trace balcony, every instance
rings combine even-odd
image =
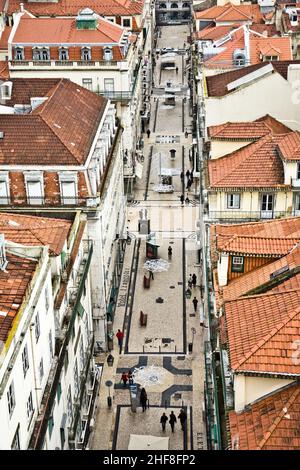
[[[133,95],[133,92],[131,91],[111,91],[101,90],[96,93],[107,98],[108,99],[110,99],[112,101],[123,102],[127,102],[131,100]]]
[[[229,211],[209,211],[205,218],[207,222],[222,221],[234,222],[245,221],[255,221],[262,220],[277,219],[297,215],[295,210],[289,211],[238,211],[240,210],[233,211],[227,210]]]
[[[29,60],[8,60],[9,68],[17,70],[33,68],[36,69],[48,67],[47,68],[55,69],[59,68],[61,69],[73,67],[73,68],[80,67],[81,69],[85,67],[86,68],[119,68],[124,61],[111,60],[111,61],[102,60],[94,61],[89,60],[85,61],[59,60],[49,60],[45,61]]]
[[[100,201],[99,197],[95,196],[81,197],[64,197],[63,200],[58,196],[49,196],[45,197],[30,197],[30,202],[27,198],[19,197],[7,198],[9,197],[0,197],[0,208],[13,207],[32,207],[37,208],[53,206],[58,207],[64,207],[68,208],[71,207],[73,208],[78,206],[83,207],[97,207]]]
[[[77,316],[79,312],[80,303],[89,269],[93,252],[93,243],[87,242],[81,262],[82,269],[79,270],[78,279],[78,287],[74,304],[71,309],[71,314],[67,321],[65,333],[60,350],[53,360],[53,370],[49,377],[41,403],[40,408],[41,412],[37,418],[35,426],[28,447],[30,449],[38,450],[42,449],[49,420],[53,409],[57,388],[60,381],[66,355],[68,345],[72,334],[72,330]],[[94,337],[91,336],[90,340],[88,357],[91,357],[93,353],[94,343]],[[88,370],[87,364],[85,369]]]

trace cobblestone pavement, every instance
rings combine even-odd
[[[147,208],[152,230],[156,233],[159,257],[169,261],[170,265],[166,272],[155,273],[149,289],[144,289],[143,280],[146,271],[143,266],[146,259],[146,241],[136,238],[126,249],[123,270],[113,327],[115,333],[119,327],[125,334],[121,355],[114,338],[114,366],[108,368],[105,355],[97,357],[97,361],[104,364],[94,429],[90,442],[90,449],[127,450],[131,433],[137,434],[169,437],[169,450],[206,449],[205,425],[203,420],[204,384],[203,326],[199,325],[202,306],[200,285],[201,272],[195,240],[196,221],[198,217],[198,201],[194,196],[198,191],[196,179],[188,195],[191,203],[181,206],[180,195],[187,196],[186,177],[182,183],[180,175],[173,177],[174,193],[162,194],[153,190],[159,181],[159,152],[161,152],[161,167],[166,168],[175,168],[185,172],[192,169],[189,159],[189,151],[192,141],[189,99],[183,104],[183,95],[177,99],[175,108],[168,108],[163,103],[164,98],[156,90],[170,80],[177,85],[186,85],[186,56],[176,55],[177,74],[175,70],[160,71],[161,57],[156,61],[154,88],[151,104],[150,138],[144,133],[144,165],[142,178],[135,183],[135,202],[129,205],[127,215],[129,231],[136,236],[140,208]],[[129,369],[139,374],[146,370],[151,372],[151,384],[136,376],[138,390],[145,385],[149,401],[149,406],[144,413],[139,406],[136,412],[131,411],[129,387],[121,384],[121,374]],[[157,40],[157,47],[182,47],[189,34],[188,25],[161,27],[162,36]],[[178,417],[181,406],[185,409],[187,416],[187,426],[182,431],[178,418],[173,434],[168,422],[164,433],[161,428],[160,417],[164,411],[168,416],[172,409]],[[197,275],[198,283],[192,290],[192,299],[186,299],[187,279],[190,273]],[[158,143],[159,136],[176,136],[176,143]],[[140,326],[140,310],[147,314],[147,326]],[[198,301],[198,307],[195,313],[192,301],[194,295]],[[170,149],[176,149],[175,159],[171,160]],[[172,258],[168,260],[168,246],[172,246]],[[108,393],[112,398],[112,409],[107,404]],[[112,382],[111,388],[104,385],[108,380]]]

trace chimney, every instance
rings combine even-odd
[[[244,35],[245,52],[246,58],[246,65],[249,65],[250,63],[250,39],[249,26],[247,25],[243,25]]]
[[[22,3],[20,3],[20,11],[23,12],[24,12],[24,4]]]

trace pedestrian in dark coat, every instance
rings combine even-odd
[[[189,201],[188,195],[185,200],[185,204],[189,204],[190,200]]]
[[[189,190],[192,184],[192,182],[190,178],[189,178],[187,182],[187,186],[186,189]]]
[[[190,174],[191,185],[192,183],[193,185],[193,169]]]
[[[193,302],[192,300],[194,307],[194,311],[197,312],[197,309],[198,301],[196,297],[194,297]]]
[[[187,169],[186,174],[187,179],[189,179],[190,173],[189,169],[188,171]]]
[[[193,281],[192,274],[189,275],[188,284],[189,288],[191,288],[193,283]]]
[[[173,433],[174,431],[174,426],[177,421],[176,417],[173,411],[172,410],[169,418],[169,422],[172,430]]]
[[[121,380],[123,381],[123,385],[125,388],[128,380],[128,377],[126,373],[124,372],[123,371],[121,378]]]
[[[165,431],[166,425],[167,420],[168,422],[168,418],[164,412],[160,419],[160,422],[162,426],[162,431]]]
[[[194,288],[196,285],[197,281],[197,277],[195,273],[192,275],[192,281]]]
[[[185,411],[183,410],[185,409],[181,409],[179,414],[178,417],[180,421],[182,430],[186,429],[185,428],[185,424],[187,419],[187,415]]]
[[[150,129],[147,129],[147,135],[149,139],[151,133]]]
[[[142,407],[144,413],[145,409],[146,411],[147,405],[147,394],[145,388],[143,388],[141,389],[140,398],[140,403]]]
[[[180,197],[181,204],[183,205],[184,203],[184,197],[183,193]]]
[[[184,174],[182,171],[180,175],[181,181],[183,181],[184,175]]]
[[[133,384],[133,378],[131,370],[130,371],[129,369],[128,374],[129,385]]]

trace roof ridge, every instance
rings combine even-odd
[[[255,344],[245,356],[244,354],[244,358],[239,361],[234,369],[238,369],[243,364],[261,348],[265,344],[274,336],[296,316],[300,313],[300,306],[287,315],[287,316],[282,322],[272,328],[273,329]],[[293,289],[283,293],[287,294],[286,293],[299,291],[300,294],[300,289]],[[283,294],[281,291],[275,294]],[[252,296],[246,297],[251,298]]]
[[[257,447],[258,449],[262,449],[270,438],[282,420],[289,410],[289,407],[291,407],[300,393],[300,388],[298,387],[297,387],[289,398],[287,402],[276,417],[273,422],[270,426],[268,430],[264,433],[264,437],[259,442]]]

